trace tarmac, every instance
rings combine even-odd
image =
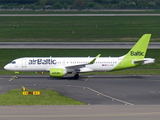
[[[11,120],[9,119],[16,120],[21,120],[19,119],[28,120],[26,119],[35,120],[42,120],[46,119],[49,120],[53,119],[60,120],[82,120],[80,119],[87,120],[95,120],[99,119],[104,120],[108,119],[113,120],[117,119],[122,120],[136,120],[134,119],[148,120],[152,119],[155,120],[159,120],[160,114],[160,75],[88,75],[90,76],[85,75],[81,75],[79,79],[75,80],[70,76],[62,78],[50,78],[49,75],[19,75],[20,79],[15,79],[13,75],[0,75],[0,93],[3,94],[13,89],[21,89],[21,86],[25,86],[28,89],[51,89],[56,91],[63,95],[85,103],[87,105],[78,105],[72,106],[64,105],[60,106],[56,105],[56,106],[52,105],[38,106],[14,106],[10,105],[6,106],[0,106],[0,119]]]
[[[0,42],[0,49],[25,49],[23,48],[28,49],[129,49],[137,42]],[[152,49],[159,49],[160,47],[160,42],[150,42],[149,47],[147,48]],[[137,40],[138,41],[139,37]]]
[[[3,120],[50,120],[159,120],[160,116],[160,106],[158,105],[150,106],[144,106],[138,105],[140,106],[116,105],[83,105],[79,106],[74,105],[76,106],[1,106],[0,109],[0,119]]]
[[[49,75],[20,75],[20,79],[16,79],[15,80],[14,75],[1,75],[0,78],[0,93],[3,94],[11,90],[12,89],[20,89],[22,85],[29,89],[52,89],[58,92],[63,95],[88,104],[93,105],[126,105],[124,104],[131,105],[156,105],[160,104],[160,76],[158,75],[91,75],[87,76],[82,74],[78,80],[74,80],[71,76],[67,76],[63,78],[50,78]]]

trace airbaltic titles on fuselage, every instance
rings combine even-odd
[[[36,65],[34,64],[39,65],[48,65],[46,64],[50,65],[54,64],[55,65],[56,64],[56,60],[54,59],[30,59],[28,63],[30,65]]]

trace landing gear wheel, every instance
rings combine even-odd
[[[16,79],[20,78],[18,77],[20,76],[15,76]]]
[[[75,74],[73,78],[76,79],[80,78],[79,77],[79,74]]]

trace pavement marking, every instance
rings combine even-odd
[[[88,79],[92,76],[88,76],[86,80],[84,81],[88,81]]]
[[[120,114],[105,114],[97,115],[99,114],[95,115],[88,115],[90,114],[86,115],[0,115],[0,118],[12,118],[10,117],[16,118],[25,117],[30,118],[41,117],[45,118],[54,117],[107,117],[122,116],[134,116],[143,115],[141,116],[147,115],[145,116],[152,115],[159,115],[160,113],[160,112],[152,112],[150,113],[134,113],[124,114],[126,113],[122,114],[124,113]]]
[[[12,76],[14,77],[8,80],[11,81],[17,77],[15,76]]]
[[[151,91],[151,93],[155,93],[155,91]]]
[[[61,86],[76,87],[80,87],[81,88],[90,90],[98,94],[108,98],[112,99],[112,101],[117,101],[125,104],[126,105],[132,105],[133,107],[134,104],[121,100],[110,96],[104,94],[93,89],[88,87],[83,86],[79,86],[65,85],[58,85]]]
[[[108,98],[112,99],[112,101],[117,101],[125,104],[126,105],[132,105],[133,107],[134,104],[121,100],[110,96],[104,94],[93,89],[88,87],[85,87],[88,89],[96,93],[98,93],[98,94]]]
[[[146,80],[149,81],[156,81],[160,82],[160,80]]]
[[[160,91],[152,91],[149,93],[160,93]]]

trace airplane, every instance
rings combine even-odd
[[[4,66],[4,69],[7,70],[20,72],[21,71],[43,72],[49,72],[51,78],[52,77],[63,77],[70,73],[74,74],[74,79],[78,79],[79,77],[79,73],[99,71],[106,71],[104,72],[111,71],[121,70],[123,69],[130,68],[142,65],[153,63],[155,62],[155,59],[151,58],[145,58],[148,46],[150,40],[151,34],[144,34],[128,53],[122,56],[118,57],[99,57],[102,55],[100,54],[95,57],[25,57],[16,59]]]

